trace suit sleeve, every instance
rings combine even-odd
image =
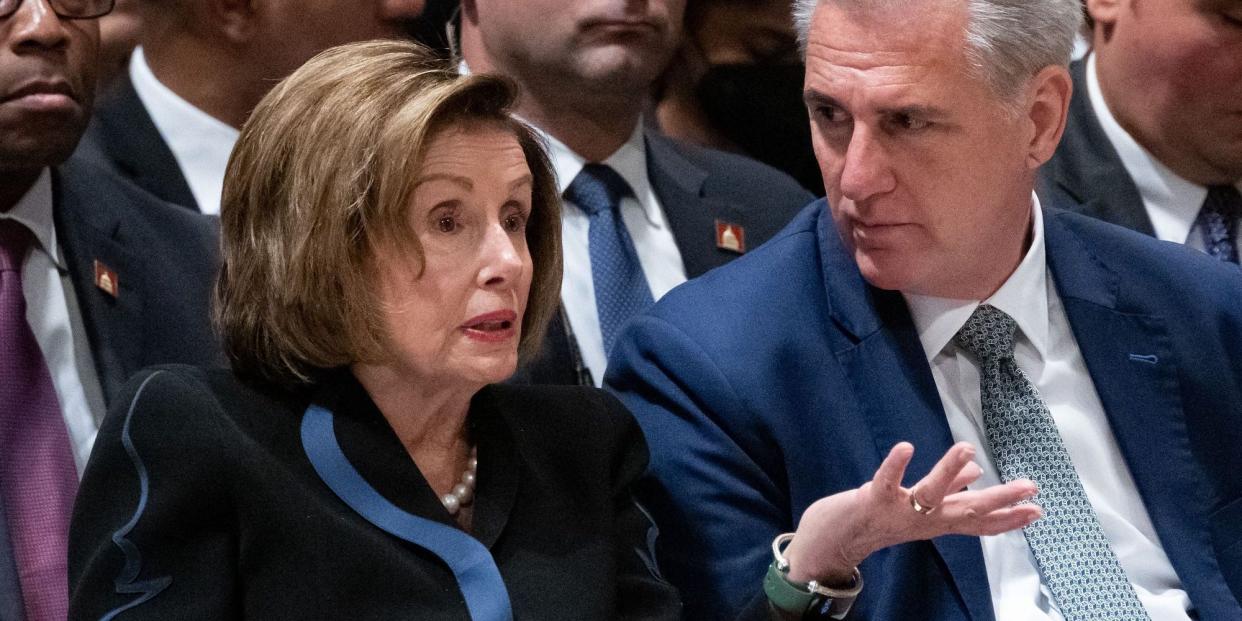
[[[656,562],[654,546],[659,532],[648,510],[635,497],[635,485],[647,467],[648,453],[641,431],[631,415],[617,399],[608,393],[599,392],[614,424],[612,472],[615,524],[614,539],[616,543],[618,620],[676,620],[681,618],[681,603],[676,588],[662,577]]]
[[[234,479],[228,470],[218,403],[202,383],[178,370],[158,369],[137,374],[127,385],[102,425],[75,504],[69,547],[70,589],[70,620],[227,619],[240,617],[236,573],[237,532],[228,490]]]
[[[640,488],[639,498],[651,511],[661,532],[656,555],[665,574],[682,593],[687,619],[768,619],[761,578],[771,560],[770,543],[777,534],[793,530],[786,487],[781,481],[783,474],[761,466],[741,445],[764,445],[747,422],[755,420],[746,410],[725,375],[705,352],[681,330],[658,317],[642,316],[631,322],[619,340],[610,360],[606,383],[637,418],[650,448],[651,464]],[[778,445],[766,444],[769,456],[780,452]]]

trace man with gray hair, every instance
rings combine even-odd
[[[621,333],[605,381],[638,417],[651,449],[650,477],[641,494],[662,528],[656,555],[666,576],[682,589],[688,619],[783,618],[1102,621],[1242,619],[1242,395],[1242,270],[1196,252],[1063,210],[1062,196],[1035,197],[1036,171],[1051,157],[1064,129],[1072,87],[1067,65],[1081,10],[1077,0],[801,0],[796,14],[807,60],[804,94],[828,201],[812,204],[768,245],[671,293]]]

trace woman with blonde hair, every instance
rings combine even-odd
[[[550,619],[677,618],[676,592],[659,577],[652,560],[653,525],[632,498],[630,487],[646,467],[646,449],[637,426],[615,399],[595,389],[502,386],[523,356],[536,350],[546,322],[557,306],[560,280],[559,202],[552,170],[532,130],[509,115],[515,89],[500,77],[462,76],[414,43],[357,43],[323,52],[281,83],[261,102],[243,129],[227,170],[222,211],[224,265],[218,282],[217,319],[232,370],[158,367],[135,377],[101,429],[75,510],[70,549],[72,619]]]

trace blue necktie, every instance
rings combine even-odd
[[[1109,542],[1079,478],[1057,428],[1039,392],[1017,364],[1014,355],[1015,321],[1006,313],[989,305],[980,305],[955,338],[957,345],[974,356],[980,368],[981,406],[988,443],[1002,480],[1031,479],[1040,487],[1035,500],[1044,509],[1044,517],[1024,528],[1025,537],[1038,563],[1041,574],[1066,621],[1150,621]]]
[[[605,354],[610,353],[619,331],[625,321],[653,304],[653,296],[638,258],[636,250],[620,213],[621,198],[632,195],[632,189],[615,170],[603,164],[587,164],[564,192],[564,198],[578,206],[590,219],[588,241],[594,291]]]
[[[1239,263],[1236,234],[1238,219],[1242,217],[1242,196],[1234,185],[1210,186],[1209,191],[1198,216],[1198,223],[1202,231],[1205,250],[1210,255],[1220,260],[1235,263]]]

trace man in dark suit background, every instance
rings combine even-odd
[[[1087,0],[1086,5],[1092,19],[1092,53],[1071,66],[1075,87],[1066,134],[1054,157],[1045,165],[1041,175],[1043,189],[1067,193],[1082,205],[1078,211],[1143,233],[1210,252],[1221,259],[1238,262],[1238,224],[1242,217],[1242,50],[1242,1],[1133,0]]]
[[[252,109],[272,86],[315,54],[335,44],[402,35],[404,22],[420,14],[424,0],[319,0],[311,2],[224,0],[137,0],[142,20],[141,44],[131,55],[128,70],[102,95],[81,148],[82,153],[162,199],[210,214],[218,213],[223,174],[238,131]]]
[[[211,364],[220,356],[209,322],[209,301],[216,260],[216,229],[211,220],[164,203],[104,171],[81,161],[66,162],[87,124],[92,104],[99,33],[96,18],[112,8],[112,0],[89,0],[70,3],[26,0],[0,2],[0,415],[0,621],[64,620],[67,595],[65,557],[69,513],[79,473],[84,466],[104,411],[127,377],[142,367],[163,362]]]
[[[551,327],[541,356],[519,372],[517,380],[541,383],[601,383],[608,350],[619,326],[631,315],[678,284],[725,263],[768,239],[813,197],[788,176],[746,158],[682,144],[645,129],[641,118],[653,81],[660,75],[676,47],[684,8],[683,0],[632,2],[622,0],[466,0],[462,3],[460,51],[470,71],[503,73],[517,81],[524,93],[517,112],[545,135],[566,202],[563,214],[564,272],[561,313]]]
[[[845,0],[801,0],[798,14],[807,60],[805,94],[827,195],[760,250],[677,289],[629,324],[612,356],[606,382],[640,420],[652,452],[649,486],[642,497],[661,529],[656,556],[666,577],[681,588],[688,618],[783,618],[845,618],[864,620],[1184,620],[1242,618],[1242,455],[1242,269],[1060,208],[1064,197],[1035,198],[1036,171],[1053,153],[1064,126],[1072,87],[1067,65],[1081,10],[1076,0],[961,0],[921,3]]]

